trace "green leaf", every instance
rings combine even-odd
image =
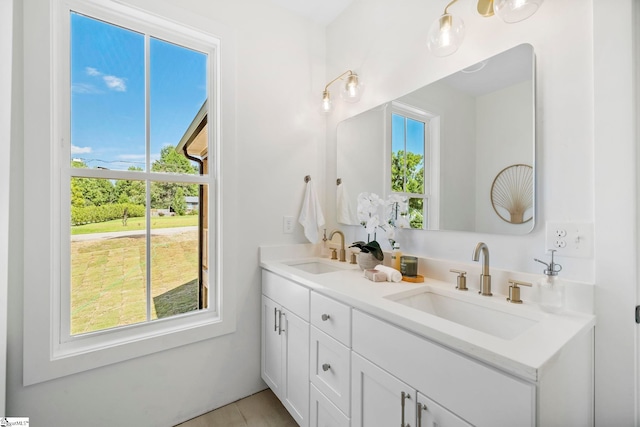
[[[378,242],[374,240],[368,243],[361,241],[354,242],[350,247],[356,247],[360,249],[364,253],[371,253],[374,257],[380,261],[384,260],[384,255],[382,250]]]

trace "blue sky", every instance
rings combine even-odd
[[[113,169],[125,170],[131,166],[145,167],[145,66],[144,35],[78,14],[71,13],[71,101],[71,158],[82,159],[91,167],[98,166]],[[177,144],[206,98],[206,74],[207,58],[204,54],[151,37],[150,43],[150,151],[152,160],[157,159],[162,146]]]
[[[405,131],[406,133],[406,151],[424,155],[425,133],[425,126],[423,122],[417,121],[406,117],[406,130],[404,125],[405,117],[397,114],[392,114],[392,151],[395,152],[405,149]]]

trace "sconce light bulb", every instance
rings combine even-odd
[[[352,72],[347,78],[346,83],[342,89],[340,94],[342,99],[347,102],[358,102],[362,95],[364,88],[364,84],[360,83],[358,75]]]
[[[329,91],[325,90],[323,93],[322,101],[321,106],[321,110],[326,113],[330,112],[332,109],[332,104]]]
[[[459,18],[447,13],[445,13],[431,25],[428,35],[427,41],[427,45],[429,49],[435,56],[442,57],[450,55],[454,53],[462,43],[465,33],[465,29],[464,22]]]
[[[543,2],[543,0],[494,0],[493,7],[496,15],[498,15],[505,23],[515,23],[527,19],[535,13]]]

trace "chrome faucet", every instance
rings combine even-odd
[[[334,235],[337,234],[341,237],[341,248],[339,252],[339,261],[342,262],[346,262],[346,261],[345,238],[343,233],[339,230],[335,230],[330,233],[329,240],[332,240]]]
[[[473,261],[479,261],[480,253],[481,251],[483,256],[483,264],[482,273],[480,277],[480,289],[479,293],[484,296],[492,296],[491,289],[491,277],[489,273],[489,252],[488,247],[484,242],[479,242],[476,246],[473,253]]]

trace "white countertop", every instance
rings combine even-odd
[[[373,282],[363,277],[363,273],[356,265],[323,259],[319,261],[342,268],[338,271],[320,274],[308,273],[288,264],[306,259],[300,258],[274,259],[262,256],[260,266],[265,269],[339,301],[462,353],[524,379],[536,382],[544,375],[545,369],[572,339],[590,330],[595,324],[595,315],[568,311],[558,314],[545,313],[534,303],[510,304],[502,294],[484,298],[474,291],[462,292],[455,289],[455,283],[449,283],[425,277],[425,283],[391,282]],[[514,338],[507,340],[461,325],[445,319],[401,304],[385,298],[403,292],[414,294],[420,290],[429,291],[534,320],[535,324]],[[305,260],[312,261],[319,259],[314,257]]]

